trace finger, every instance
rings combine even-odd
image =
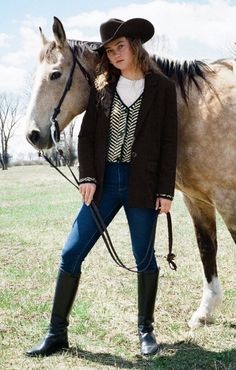
[[[159,200],[158,198],[156,201],[155,208],[155,210],[158,210],[160,205]]]
[[[88,186],[87,185],[83,185],[82,187],[81,185],[81,193],[84,203],[86,198],[87,195],[86,195],[88,191]]]
[[[86,202],[85,202],[88,207],[91,203],[93,198],[94,192],[94,191],[93,187],[90,187],[88,193],[87,192],[87,197]]]
[[[156,204],[155,208],[156,210],[160,209],[161,205],[160,198],[157,198],[156,200]]]
[[[92,185],[90,185],[89,187],[88,185],[86,196],[86,205],[88,205],[89,206],[93,199],[94,194],[96,189],[96,186]]]
[[[84,196],[84,195],[86,191],[86,186],[82,185],[80,185],[79,190],[82,196]]]
[[[86,187],[86,191],[84,195],[84,201],[87,206],[88,204],[87,205],[88,201],[90,192],[90,187],[88,187],[90,186]]]
[[[168,213],[170,211],[170,207],[166,206],[168,207],[164,207],[163,209],[163,213]]]
[[[82,193],[83,202],[87,203],[86,202],[86,199],[87,189],[85,188]]]
[[[166,213],[168,208],[165,204],[162,204],[160,208],[160,213]]]

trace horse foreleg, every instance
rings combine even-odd
[[[215,208],[207,203],[184,196],[184,200],[193,220],[197,240],[203,267],[203,293],[201,303],[198,309],[193,314],[189,324],[192,329],[203,325],[212,322],[212,314],[214,310],[222,302],[222,294],[218,277],[217,270],[216,256],[217,252],[216,225],[215,212]]]

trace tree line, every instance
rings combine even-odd
[[[0,167],[3,170],[7,170],[9,166],[11,158],[11,154],[9,151],[9,143],[15,134],[25,109],[20,102],[19,98],[3,92],[0,96]],[[75,118],[70,124],[66,131],[61,134],[61,144],[66,157],[70,165],[74,165],[74,163],[77,157],[76,152],[73,141],[74,127],[75,129],[76,120]],[[48,155],[54,163],[58,166],[65,165],[64,161],[60,157],[54,147],[48,151]]]

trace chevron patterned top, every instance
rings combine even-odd
[[[131,159],[131,153],[135,130],[142,99],[143,95],[142,93],[137,100],[130,106],[128,107],[124,104],[116,90],[113,101],[112,106],[110,120],[109,142],[108,143],[107,160],[111,162],[124,162],[129,163]]]

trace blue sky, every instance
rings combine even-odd
[[[62,21],[68,38],[86,40],[99,41],[99,27],[101,23],[112,17],[119,18],[125,20],[135,17],[141,17],[149,19],[155,26],[156,32],[154,38],[145,46],[150,53],[174,59],[185,60],[200,59],[209,61],[233,56],[232,50],[236,41],[236,0],[157,0],[103,0],[99,1],[91,0],[6,0],[1,2],[0,19],[0,92],[16,93],[21,96],[23,91],[30,85],[33,71],[37,68],[40,40],[38,27],[42,26],[44,32],[47,37],[52,38],[51,28],[54,14]]]
[[[55,15],[62,19],[83,12],[88,12],[95,9],[104,10],[119,6],[124,6],[130,3],[142,4],[149,3],[149,0],[136,0],[132,1],[126,0],[80,0],[51,0],[53,1],[45,0],[8,0],[2,1],[0,17],[1,20],[0,25],[0,32],[10,32],[15,29],[16,25],[20,23],[25,16],[29,14],[35,17],[42,16],[49,19]],[[168,0],[169,3],[188,3],[203,4],[209,2],[206,0]],[[236,0],[231,0],[227,3],[234,5],[236,4]]]
[[[78,14],[82,12],[87,12],[91,11],[95,9],[103,10],[114,7],[119,6],[126,5],[133,1],[121,0],[102,0],[98,1],[94,0],[84,0],[80,1],[76,0],[51,0],[53,1],[45,0],[7,0],[1,3],[1,13],[0,32],[8,32],[15,29],[17,24],[19,25],[23,18],[28,14],[34,17],[42,16],[48,19],[52,18],[54,15],[58,17],[63,19],[68,17],[74,15]],[[147,0],[136,0],[133,2],[138,3],[144,4],[150,1]]]
[[[55,15],[62,18],[77,14],[81,12],[87,11],[91,11],[95,9],[105,10],[111,8],[119,6],[124,6],[130,3],[143,4],[151,2],[147,0],[136,0],[132,1],[126,0],[91,0],[87,1],[83,0],[82,1],[74,0],[67,1],[63,0],[51,0],[53,1],[45,0],[9,0],[2,2],[1,7],[1,17],[0,30],[8,30],[11,25],[11,21],[19,22],[26,14],[30,14],[33,16],[40,16],[51,17]],[[178,2],[193,3],[207,3],[207,0],[200,0],[196,1],[186,0],[182,0]],[[177,0],[168,0],[169,3],[177,2]],[[236,1],[230,1],[230,3],[235,3]]]
[[[148,47],[149,52],[179,59],[215,59],[230,56],[231,48],[236,38],[236,0],[128,0],[102,0],[98,1],[92,0],[51,0],[7,0],[1,3],[0,24],[0,91],[5,89],[14,90],[22,88],[23,81],[27,73],[36,67],[38,51],[40,45],[38,27],[42,26],[44,33],[50,37],[53,16],[55,15],[63,21],[68,38],[99,41],[99,24],[111,17],[117,17],[125,20],[134,17],[145,17],[153,23],[156,29],[156,35]]]

